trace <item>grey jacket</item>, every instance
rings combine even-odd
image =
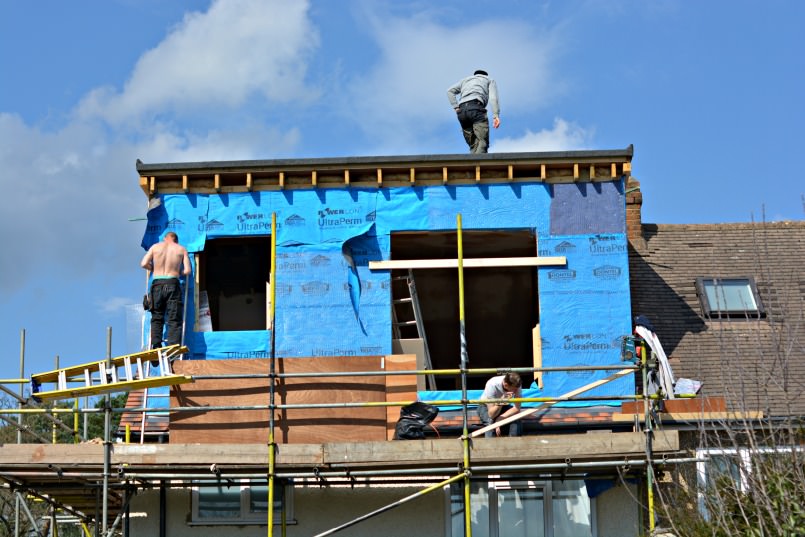
[[[453,108],[457,107],[459,104],[473,100],[478,100],[486,107],[488,103],[491,105],[493,117],[499,117],[499,108],[497,87],[495,81],[483,75],[472,75],[461,80],[447,90],[448,99]]]

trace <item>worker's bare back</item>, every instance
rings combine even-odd
[[[188,254],[186,249],[175,241],[172,236],[166,236],[163,241],[153,245],[145,255],[141,263],[142,267],[152,271],[154,276],[171,277],[179,277],[180,274],[186,275],[190,274],[191,269]]]

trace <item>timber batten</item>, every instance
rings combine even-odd
[[[610,181],[630,174],[633,147],[622,150],[607,150],[522,153],[494,153],[479,155],[426,155],[262,160],[149,164],[137,162],[140,185],[147,196],[175,193],[227,193],[269,190],[326,188],[375,188],[411,186],[461,185],[529,182],[562,183]]]

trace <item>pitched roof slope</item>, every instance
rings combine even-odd
[[[633,315],[648,315],[677,376],[702,380],[704,395],[723,395],[734,410],[760,410],[776,416],[805,414],[805,258],[805,220],[754,224],[670,225],[643,224],[643,242],[637,240],[630,249],[631,290]],[[696,277],[750,277],[754,277],[766,316],[760,319],[715,320],[704,317],[695,286]]]

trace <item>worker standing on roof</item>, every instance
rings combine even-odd
[[[167,320],[167,342],[168,346],[180,343],[182,331],[183,301],[181,287],[179,279],[180,275],[186,276],[191,273],[190,261],[187,250],[178,243],[178,235],[173,232],[167,232],[162,242],[152,245],[141,261],[141,267],[154,273],[150,289],[151,315],[151,349],[162,347],[163,326]]]
[[[522,398],[522,381],[520,375],[515,372],[510,372],[503,375],[492,377],[486,383],[481,399],[499,399]],[[520,402],[510,403],[479,403],[477,411],[482,425],[486,426],[520,412]],[[516,421],[509,424],[509,436],[521,436],[522,430],[522,421]],[[490,430],[485,432],[485,437],[492,437],[494,431]],[[499,427],[494,430],[498,437],[502,434]]]
[[[487,153],[489,144],[489,125],[486,105],[491,102],[493,117],[493,125],[496,130],[500,126],[498,96],[496,82],[488,77],[488,73],[483,70],[476,70],[472,76],[463,79],[448,89],[447,94],[450,103],[456,112],[465,139],[472,153]]]

